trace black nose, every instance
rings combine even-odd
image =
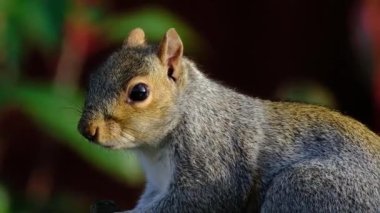
[[[87,139],[91,141],[96,141],[98,140],[99,132],[99,127],[96,125],[92,123],[87,121],[81,120],[78,125],[78,129],[81,134]]]

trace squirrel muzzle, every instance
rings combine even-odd
[[[82,136],[83,136],[87,139],[92,142],[97,142],[99,138],[99,126],[95,123],[88,120],[90,119],[86,119],[83,115],[78,124],[78,129]]]

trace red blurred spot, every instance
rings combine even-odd
[[[68,43],[73,50],[82,57],[84,57],[90,54],[95,52],[102,47],[104,43],[101,38],[100,34],[100,30],[95,26],[90,23],[81,21],[77,22],[69,21],[66,26],[65,33],[65,38]]]
[[[380,0],[364,0],[362,7],[362,24],[366,32],[369,37],[371,43],[372,57],[374,72],[374,82],[373,80],[374,95],[376,107],[376,114],[377,130],[380,130]]]

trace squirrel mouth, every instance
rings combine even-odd
[[[104,144],[100,144],[101,146],[109,149],[113,149],[117,147],[114,145]]]
[[[116,147],[118,146],[109,142],[104,142],[104,143],[97,140],[91,140],[89,139],[88,141],[93,144],[106,148],[113,149]]]
[[[116,149],[120,148],[120,144],[106,143],[95,143],[98,145],[105,148],[110,149]]]
[[[89,142],[108,149],[124,149],[133,148],[137,146],[137,143],[135,143],[135,137],[134,137],[129,134],[123,133],[120,137],[109,140],[104,141],[88,139]]]

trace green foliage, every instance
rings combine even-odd
[[[5,27],[8,27],[12,31],[17,31],[17,35],[23,39],[38,43],[39,47],[48,48],[52,45],[57,44],[61,39],[63,22],[67,6],[66,8],[67,0],[53,0],[55,1],[37,0],[32,1],[26,0],[14,0],[10,1],[6,0],[1,0],[0,5],[0,10],[4,16],[5,20]],[[12,41],[13,37],[8,37],[9,41],[14,43],[18,40]]]
[[[8,194],[5,189],[6,188],[3,188],[0,184],[0,213],[8,213],[10,212],[9,207],[10,209],[10,202]]]
[[[27,0],[0,0],[0,13],[1,17],[0,24],[0,57],[2,57],[2,62],[6,68],[6,72],[2,74],[3,78],[14,81],[19,78],[22,58],[26,50],[26,44],[36,47],[43,51],[50,50],[58,44],[61,39],[62,33],[62,28],[64,20],[64,15],[66,11],[66,0],[56,0],[52,1],[42,0],[35,0],[31,1]]]
[[[61,87],[59,89],[44,85],[36,84],[25,84],[21,86],[0,90],[0,103],[10,103],[15,104],[34,119],[36,123],[50,135],[56,138],[71,148],[95,166],[112,175],[121,181],[131,184],[139,184],[143,179],[142,174],[135,157],[131,153],[127,155],[122,151],[109,151],[89,143],[79,134],[76,128],[80,113],[77,106],[81,106],[83,102],[82,96],[77,93],[73,93],[73,89]]]

